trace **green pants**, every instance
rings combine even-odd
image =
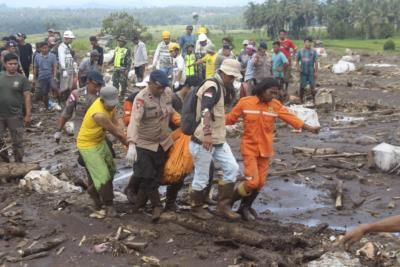
[[[116,170],[115,164],[113,160],[112,154],[105,140],[103,142],[95,147],[89,148],[84,148],[78,149],[85,163],[87,169],[90,174],[91,178],[96,189],[99,192],[105,184],[112,180]]]
[[[127,73],[126,75],[125,71],[122,71],[119,69],[115,69],[112,78],[114,88],[115,86],[118,90],[119,89],[121,85],[121,88],[120,95],[122,99],[123,97],[124,99],[127,88],[128,83],[127,82]]]

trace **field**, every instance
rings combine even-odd
[[[334,40],[324,39],[323,42],[325,47],[329,49],[335,50],[335,52],[343,53],[346,48],[349,48],[355,50],[383,52],[383,45],[386,40],[384,39],[364,40],[356,39]],[[224,34],[221,30],[210,27],[210,33],[209,35],[214,44],[219,47],[221,43],[221,39],[225,36],[233,37],[234,43],[234,49],[237,54],[240,50],[242,41],[245,39],[258,41],[267,40],[269,47],[271,46],[271,39],[265,33],[259,32],[258,33],[242,29],[228,31]],[[154,38],[146,44],[150,53],[153,53],[157,45],[160,35],[163,30],[170,30],[172,38],[172,40],[176,40],[185,30],[185,25],[176,25],[172,26],[155,26],[148,29]],[[73,30],[73,31],[77,37],[73,44],[74,49],[80,54],[84,54],[90,50],[90,45],[88,39],[89,36],[100,32],[100,28],[93,28],[91,29],[83,29]],[[47,34],[45,33],[28,36],[28,42],[34,43],[42,40]],[[393,52],[400,52],[400,36],[393,39],[396,44],[396,50]],[[296,40],[295,42],[298,47],[302,46],[302,40]]]

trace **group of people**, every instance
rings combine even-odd
[[[277,98],[280,92],[288,88],[293,55],[301,74],[300,97],[304,96],[304,89],[308,85],[314,90],[318,69],[317,56],[312,47],[312,38],[306,38],[304,48],[297,52],[296,46],[287,38],[284,30],[280,31],[279,41],[273,42],[273,56],[268,56],[266,42],[260,42],[258,46],[252,41],[244,41],[242,50],[238,58],[234,55],[229,38],[224,38],[221,51],[217,51],[203,28],[197,38],[192,35],[193,27],[188,26],[186,34],[180,37],[179,42],[171,42],[171,34],[166,31],[162,33],[162,41],[158,44],[153,61],[153,67],[145,87],[129,99],[133,103],[127,111],[128,119],[124,125],[124,114],[119,106],[127,88],[127,73],[133,64],[138,82],[143,81],[148,62],[146,46],[138,37],[133,37],[134,47],[133,55],[126,46],[127,39],[120,35],[112,63],[114,67],[113,86],[105,86],[102,70],[104,52],[94,36],[90,37],[92,48],[89,58],[80,62],[78,74],[79,88],[71,87],[75,77],[74,62],[74,53],[70,45],[75,37],[71,31],[64,32],[62,42],[58,43],[50,30],[46,40],[40,43],[34,59],[34,75],[39,83],[39,89],[47,108],[49,90],[56,88],[66,96],[64,108],[58,121],[54,138],[57,143],[61,142],[63,127],[73,118],[77,146],[79,153],[78,163],[86,169],[88,177],[88,192],[97,208],[106,210],[107,216],[114,216],[118,214],[113,205],[113,177],[116,171],[114,146],[107,136],[106,131],[127,147],[126,160],[133,168],[133,174],[125,191],[136,212],[141,211],[149,200],[152,206],[152,220],[156,223],[163,211],[177,211],[176,201],[185,176],[180,177],[179,181],[167,184],[166,205],[162,205],[158,191],[170,150],[174,146],[173,131],[181,130],[190,141],[185,149],[192,157],[194,174],[190,194],[192,215],[200,219],[209,220],[214,216],[205,204],[216,205],[216,214],[228,220],[234,221],[241,218],[247,221],[257,219],[257,212],[251,207],[267,180],[269,163],[273,155],[273,144],[275,132],[275,121],[279,118],[296,129],[301,129],[317,134],[320,128],[310,126],[290,112]],[[21,68],[26,76],[29,71],[23,64],[22,54],[12,50],[3,50],[1,60],[3,70],[0,74],[0,133],[2,147],[4,147],[3,137],[8,127],[12,139],[15,161],[23,162],[23,126],[29,124],[31,119],[31,87],[26,77],[17,72]],[[244,180],[238,181],[239,166],[226,139],[226,126],[234,124],[243,119],[243,135],[241,139],[241,153],[244,165]],[[218,199],[216,203],[209,194],[216,164],[223,170],[223,176],[218,182]],[[248,85],[245,92],[239,100],[232,83],[240,79]],[[346,239],[354,241],[360,234],[376,228],[364,226],[361,230]],[[7,151],[3,149],[0,155],[3,161],[9,161]],[[239,211],[235,212],[231,208],[236,201],[240,201]],[[27,38],[22,34],[19,38]]]

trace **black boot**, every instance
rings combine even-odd
[[[248,221],[253,221],[257,219],[258,217],[257,212],[251,207],[253,203],[257,197],[259,193],[258,191],[253,191],[250,196],[246,197],[243,198],[238,212],[242,215],[243,220]]]
[[[213,218],[212,214],[207,211],[207,210],[203,208],[204,200],[204,191],[197,191],[193,190],[191,193],[191,212],[193,216],[199,219],[204,220],[208,220]]]
[[[152,205],[153,210],[152,215],[152,222],[157,222],[159,219],[161,215],[162,211],[162,207],[160,199],[160,196],[157,188],[155,188],[148,192],[148,196],[150,201]]]
[[[143,189],[139,189],[139,190],[136,196],[136,202],[134,204],[133,210],[134,212],[138,212],[140,209],[144,208],[147,202],[148,198],[148,197],[146,193]]]
[[[220,183],[218,186],[218,196],[217,213],[221,216],[227,219],[232,221],[240,219],[240,215],[235,212],[231,210],[232,206],[232,200],[234,192],[234,189],[235,183]]]
[[[126,195],[130,203],[133,204],[137,201],[137,195],[140,182],[140,178],[136,177],[133,174],[132,177],[130,179],[129,183],[125,189],[124,192]]]
[[[165,211],[170,211],[175,212],[178,210],[178,206],[176,205],[176,201],[178,194],[179,190],[182,188],[183,184],[183,182],[180,182],[180,183],[168,185],[167,188],[166,194],[166,198]]]

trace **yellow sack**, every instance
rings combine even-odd
[[[181,181],[188,174],[192,172],[193,168],[193,161],[192,156],[189,150],[189,143],[191,139],[191,136],[185,135],[179,128],[172,133],[172,137],[174,141],[174,145],[170,149],[168,153],[167,160],[164,168],[164,172],[162,180],[162,184],[172,184]]]

